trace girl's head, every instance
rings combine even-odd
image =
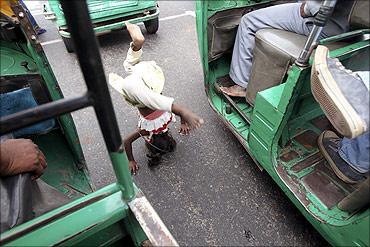
[[[167,132],[158,134],[153,134],[150,143],[146,143],[146,145],[149,150],[152,154],[157,154],[161,155],[170,152],[174,151],[174,150],[176,146],[176,142],[171,135],[168,130]]]

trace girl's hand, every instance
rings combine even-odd
[[[179,132],[181,136],[182,135],[188,135],[190,131],[190,128],[188,124],[186,123],[181,123]]]
[[[131,174],[136,175],[137,172],[139,168],[138,163],[137,165],[136,161],[129,161],[129,164],[128,165],[131,172]]]

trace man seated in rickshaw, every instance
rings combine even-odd
[[[247,85],[249,81],[253,60],[253,50],[255,46],[255,35],[258,30],[269,28],[278,29],[292,32],[303,35],[308,36],[313,26],[314,17],[318,12],[321,5],[322,1],[318,0],[312,0],[301,3],[292,3],[282,4],[253,11],[243,16],[240,22],[235,40],[230,68],[229,76],[235,85],[228,87],[221,87],[221,91],[230,96],[241,97],[245,97]],[[330,19],[322,31],[320,38],[323,38],[340,34],[348,31],[349,27],[348,19],[353,5],[355,1],[351,0],[339,0]]]

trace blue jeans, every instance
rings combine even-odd
[[[370,136],[368,132],[354,139],[343,138],[340,144],[339,155],[353,168],[360,173],[364,173],[369,172],[370,156],[369,158],[370,146]],[[369,71],[361,71],[357,73],[365,84],[369,91],[370,87],[369,83],[370,81],[369,75]],[[360,116],[364,119],[365,119],[365,116]],[[369,123],[366,124],[369,125]]]
[[[343,138],[340,144],[339,155],[353,168],[360,173],[364,173],[369,172],[369,167],[370,159],[369,155],[370,149],[370,136],[368,132],[354,139]]]

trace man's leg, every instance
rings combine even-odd
[[[369,71],[356,73],[346,69],[337,59],[328,58],[328,49],[324,46],[319,46],[316,50],[313,67],[312,66],[311,85],[312,93],[330,121],[339,133],[348,138],[353,138],[363,134],[369,131],[369,84]]]
[[[242,17],[238,30],[234,46],[230,71],[229,75],[236,85],[229,88],[222,87],[222,90],[227,94],[231,96],[245,96],[245,89],[249,80],[252,65],[253,51],[255,44],[255,35],[258,30],[266,28],[271,28],[284,30],[304,35],[308,35],[310,31],[306,24],[306,20],[311,20],[311,18],[303,18],[300,14],[300,9],[301,3],[290,3],[288,4],[283,4],[262,9],[251,12]]]
[[[339,155],[349,164],[350,164],[352,168],[361,173],[365,173],[369,172],[370,156],[369,158],[370,148],[370,136],[368,131],[367,133],[354,139],[343,138],[343,139],[339,145],[340,147],[339,151]]]
[[[322,153],[338,177],[348,183],[356,183],[365,180],[369,175],[369,165],[370,161],[369,154],[370,150],[369,121],[369,72],[360,72],[357,74],[345,69],[343,65],[337,60],[328,58],[328,49],[323,46],[319,46],[316,51],[312,72],[311,80],[312,92],[314,96],[330,121],[337,130],[346,137],[354,138],[356,139],[340,138],[333,132],[329,131],[324,131],[320,136],[318,142],[319,147]]]
[[[369,153],[370,149],[369,138],[369,133],[363,135],[351,140],[346,138],[342,139],[337,136],[333,131],[324,131],[320,136],[318,140],[319,149],[334,172],[340,179],[347,183],[354,184],[364,181],[369,175]]]

